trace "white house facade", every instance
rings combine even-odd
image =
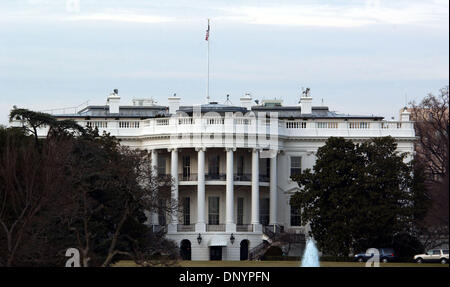
[[[237,106],[212,102],[199,106],[183,106],[178,96],[169,97],[169,106],[161,106],[148,99],[134,99],[133,105],[122,106],[116,89],[108,98],[107,104],[102,106],[89,106],[74,113],[62,113],[54,115],[61,119],[75,119],[80,125],[97,127],[100,133],[107,132],[121,140],[122,144],[135,148],[151,150],[154,170],[160,174],[170,174],[174,180],[172,196],[181,206],[180,211],[170,216],[160,213],[149,214],[148,224],[152,225],[155,231],[165,232],[167,237],[177,242],[184,258],[194,260],[243,260],[256,258],[274,242],[275,235],[282,232],[293,234],[294,242],[301,244],[308,226],[289,205],[290,196],[299,189],[298,184],[291,180],[291,176],[314,166],[317,150],[331,136],[348,138],[358,142],[375,137],[391,136],[396,139],[399,151],[413,155],[414,128],[407,111],[402,112],[400,121],[386,121],[381,117],[338,114],[323,106],[312,106],[312,99],[308,91],[303,93],[298,106],[283,106],[280,100],[263,101],[255,104],[250,95],[244,95]],[[44,127],[39,132],[44,137],[47,131]],[[300,250],[289,250],[293,255]]]

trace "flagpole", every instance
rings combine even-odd
[[[209,18],[208,21],[208,25],[207,46],[207,98],[206,96],[207,103],[205,104],[209,104],[210,99],[209,92],[209,82],[210,64],[209,53],[210,47],[209,38],[210,20]]]

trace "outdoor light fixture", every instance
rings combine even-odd
[[[198,244],[201,244],[202,238],[200,233],[199,233],[197,238]]]
[[[235,238],[233,234],[233,232],[230,237],[231,244],[234,244]]]

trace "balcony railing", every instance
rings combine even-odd
[[[236,231],[239,232],[253,232],[253,225],[251,224],[244,224],[242,225],[236,225]]]
[[[226,174],[205,174],[205,180],[212,180],[225,181],[226,179]]]
[[[250,174],[235,174],[234,176],[234,180],[237,181],[251,181],[252,175]]]
[[[198,174],[196,173],[185,174],[179,173],[178,176],[179,181],[197,181],[198,179]],[[226,181],[226,174],[205,174],[205,180],[212,181]],[[252,179],[252,175],[250,174],[234,174],[234,181],[251,181]],[[259,181],[262,182],[270,182],[270,177],[267,175],[261,175],[260,173],[259,177]]]
[[[225,224],[217,224],[215,225],[211,224],[207,224],[206,227],[206,231],[209,232],[225,232],[226,228],[225,230]]]
[[[182,174],[179,174],[179,181],[197,181],[198,179],[198,177],[196,173],[184,174],[180,173]]]
[[[177,227],[177,232],[194,232],[195,230],[195,225],[193,224],[185,225],[187,224],[178,224]]]

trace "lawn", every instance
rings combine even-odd
[[[185,267],[296,267],[300,266],[300,261],[180,261],[178,266]],[[421,264],[413,263],[380,263],[380,267],[445,267],[449,268],[449,264],[431,263],[425,263]],[[350,262],[331,262],[325,261],[320,263],[321,267],[364,267],[366,263]],[[113,266],[118,267],[136,267],[135,263],[131,261],[120,261]]]

